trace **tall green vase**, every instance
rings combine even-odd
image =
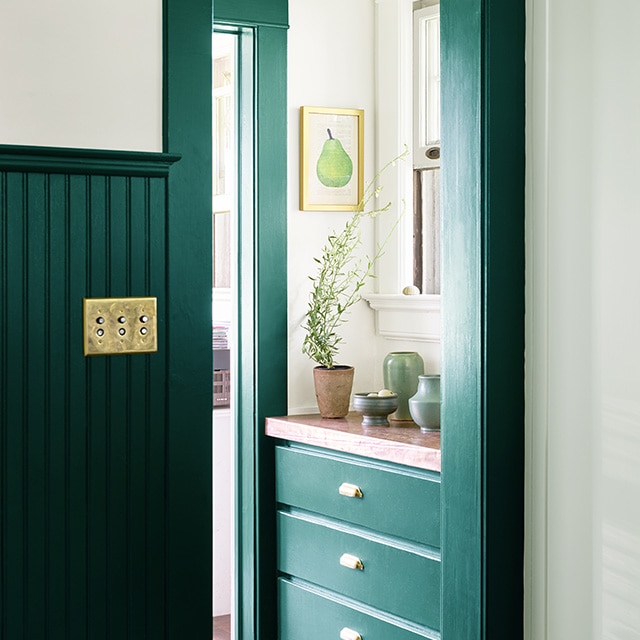
[[[384,387],[398,394],[398,407],[395,413],[388,418],[393,421],[411,422],[412,420],[408,405],[409,398],[416,394],[418,386],[418,376],[424,375],[424,362],[421,356],[416,352],[404,351],[390,352],[385,358],[383,364],[383,371]]]

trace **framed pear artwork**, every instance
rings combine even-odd
[[[353,109],[315,107],[302,106],[300,112],[300,209],[308,211],[357,211],[363,197],[364,179],[364,151],[363,147],[364,125],[364,110]]]

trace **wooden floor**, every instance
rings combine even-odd
[[[230,615],[226,615],[224,616],[220,616],[213,618],[213,640],[231,640],[231,624]]]

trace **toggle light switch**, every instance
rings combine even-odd
[[[157,297],[146,297],[140,298],[128,297],[126,298],[85,298],[83,302],[84,356],[157,352]]]

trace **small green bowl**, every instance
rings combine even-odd
[[[371,396],[366,392],[361,393],[355,393],[353,397],[353,409],[362,416],[362,426],[389,426],[388,415],[396,411],[398,404],[398,397],[395,393],[389,396]]]

